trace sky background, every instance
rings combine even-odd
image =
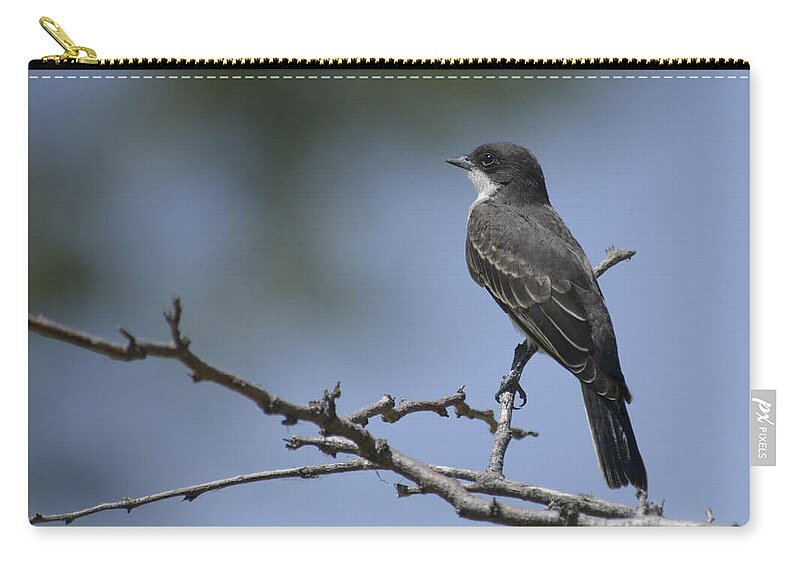
[[[508,140],[530,147],[543,165],[551,200],[595,263],[609,245],[637,249],[636,257],[606,273],[600,281],[617,333],[621,363],[634,398],[630,414],[648,470],[651,499],[664,500],[667,517],[701,519],[709,506],[720,523],[746,522],[748,515],[748,82],[726,71],[723,79],[652,79],[664,72],[635,72],[636,79],[458,80],[121,80],[115,72],[110,80],[55,79],[52,72],[31,72],[29,136],[29,311],[111,339],[120,325],[143,338],[168,339],[161,312],[178,293],[184,302],[183,330],[200,356],[293,401],[308,402],[341,380],[340,412],[352,411],[387,394],[412,399],[441,398],[465,384],[470,405],[488,408],[520,338],[493,300],[470,280],[464,261],[465,217],[475,192],[463,173],[443,161],[487,141]],[[312,450],[287,451],[283,437],[316,433],[309,425],[286,427],[245,400],[210,383],[192,384],[179,364],[154,360],[124,364],[31,334],[29,345],[29,512],[61,512],[243,473],[325,462],[330,459]],[[173,500],[126,512],[101,513],[74,523],[109,525],[186,524],[349,524],[471,525],[436,497],[395,498],[393,473],[358,473],[311,480],[272,481],[215,492],[189,504]],[[596,463],[576,379],[538,354],[522,377],[531,401],[514,419],[517,426],[539,431],[540,437],[512,443],[506,462],[506,476],[569,492],[586,492],[633,505],[632,489],[608,490]],[[483,469],[493,442],[483,423],[416,413],[395,425],[372,421],[369,428],[404,453],[435,463]]]

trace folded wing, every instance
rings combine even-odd
[[[467,263],[473,279],[486,289],[517,326],[546,352],[597,393],[610,399],[618,398],[621,387],[625,396],[624,382],[615,382],[610,376],[599,371],[592,354],[595,347],[592,332],[593,320],[586,300],[602,300],[589,264],[579,246],[571,247],[570,241],[554,235],[544,226],[535,224],[510,210],[500,211],[502,206],[487,203],[473,209],[468,225],[467,246]]]

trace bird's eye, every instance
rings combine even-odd
[[[493,154],[489,153],[485,153],[482,157],[481,160],[481,164],[485,167],[486,167],[490,166],[496,162],[496,160]]]

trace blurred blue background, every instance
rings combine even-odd
[[[200,356],[295,402],[308,402],[341,380],[340,412],[349,412],[389,394],[410,399],[442,398],[465,384],[470,405],[488,408],[520,337],[490,297],[470,280],[464,261],[465,219],[475,192],[463,173],[443,161],[485,142],[509,140],[531,148],[543,165],[551,200],[595,263],[610,245],[634,248],[639,254],[600,278],[616,330],[622,366],[634,395],[630,413],[649,474],[651,499],[664,499],[666,516],[703,520],[709,506],[720,523],[746,523],[748,516],[748,82],[740,79],[522,80],[123,80],[143,72],[93,72],[110,80],[54,79],[52,71],[37,71],[29,82],[29,311],[113,340],[120,325],[142,338],[166,340],[169,335],[161,314],[176,294],[184,301],[183,330]],[[156,360],[125,364],[31,334],[29,344],[29,512],[61,512],[253,471],[327,462],[331,459],[311,449],[287,451],[283,437],[316,434],[312,426],[283,426],[247,401],[210,383],[192,384],[180,364]],[[316,479],[266,482],[215,492],[188,504],[176,499],[126,512],[107,512],[76,521],[75,525],[377,525],[464,525],[449,505],[431,496],[396,499],[392,484],[403,480],[395,474],[365,472]],[[537,354],[522,377],[531,401],[513,417],[517,426],[539,431],[540,437],[513,443],[506,459],[506,476],[565,491],[635,504],[632,489],[608,490],[597,465],[576,380],[556,364]],[[369,428],[404,453],[432,462],[483,470],[493,441],[484,423],[417,413],[392,426],[374,419]]]

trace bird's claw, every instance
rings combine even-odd
[[[527,394],[521,386],[519,382],[519,375],[508,375],[504,376],[499,389],[495,395],[495,400],[499,405],[501,397],[504,393],[510,393],[514,396],[519,395],[521,403],[519,407],[514,406],[513,409],[518,410],[525,406],[527,402]]]
[[[516,393],[520,398],[520,403],[519,407],[514,408],[518,410],[527,405],[527,397],[526,393],[518,382],[515,387]]]

